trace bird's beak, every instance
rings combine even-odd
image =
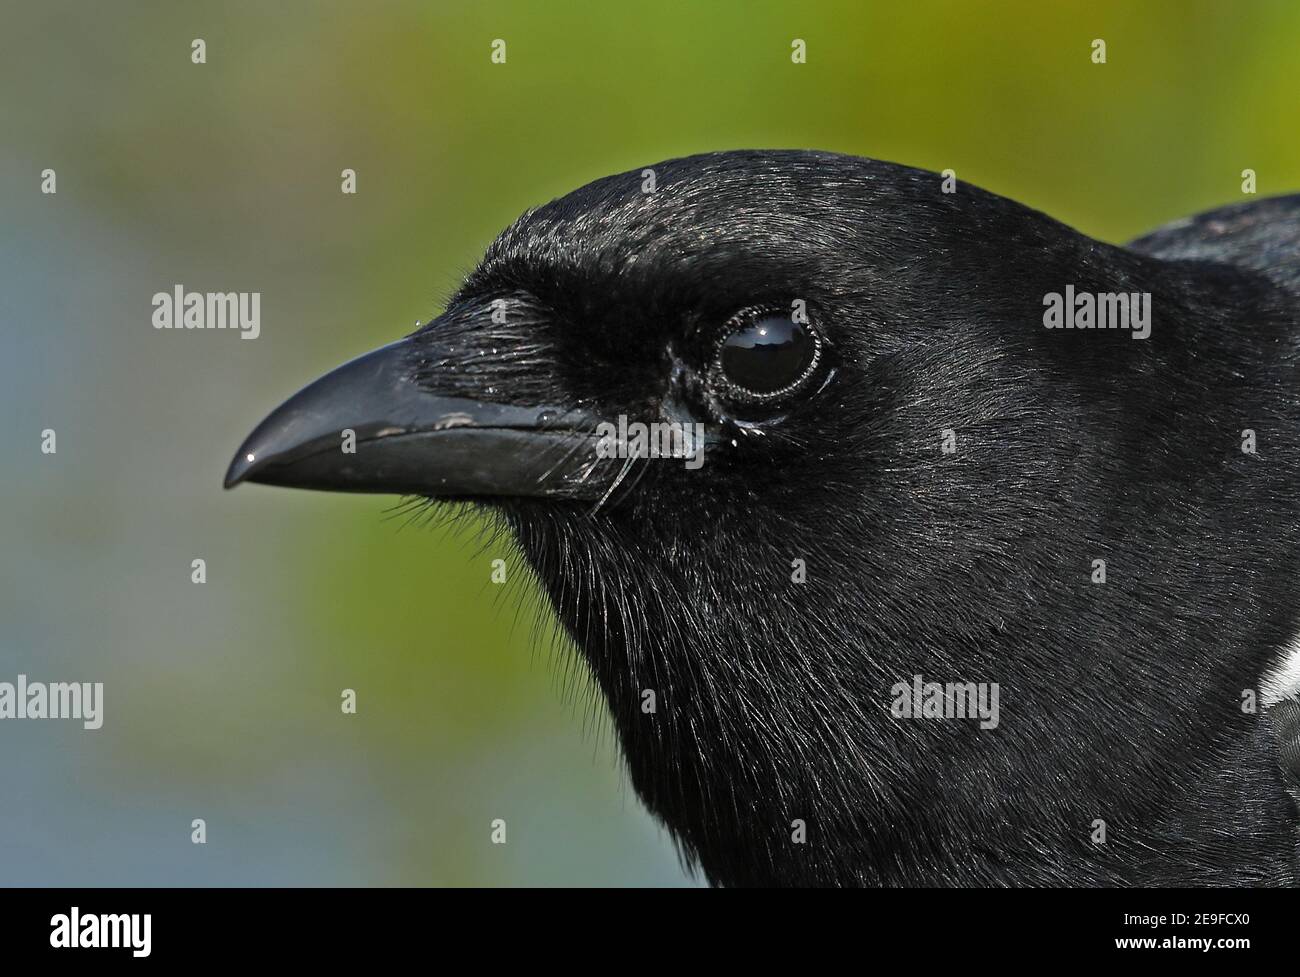
[[[410,338],[370,352],[336,369],[296,393],[261,422],[241,445],[224,478],[227,489],[245,481],[307,489],[449,497],[503,496],[599,499],[617,477],[618,463],[596,457],[595,417],[546,405],[520,406],[432,394],[412,378]]]

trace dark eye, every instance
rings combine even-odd
[[[757,403],[777,400],[797,390],[815,373],[821,354],[822,340],[808,322],[796,322],[787,310],[745,310],[733,318],[716,349],[709,373],[710,382],[717,392],[728,399],[745,403]]]

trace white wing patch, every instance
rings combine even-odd
[[[1285,699],[1300,693],[1300,636],[1292,640],[1284,650],[1275,664],[1262,678],[1260,684],[1260,700],[1263,705],[1271,706]]]

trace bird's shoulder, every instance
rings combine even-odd
[[[1162,259],[1211,261],[1247,268],[1261,272],[1300,293],[1300,194],[1291,194],[1221,207],[1169,223],[1130,242],[1130,250]]]

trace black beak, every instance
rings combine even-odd
[[[413,381],[409,338],[381,348],[341,366],[298,392],[261,422],[240,447],[224,478],[227,489],[245,481],[307,489],[448,497],[502,496],[598,499],[613,485],[622,463],[597,457],[596,417],[545,405],[522,406],[435,395]]]

